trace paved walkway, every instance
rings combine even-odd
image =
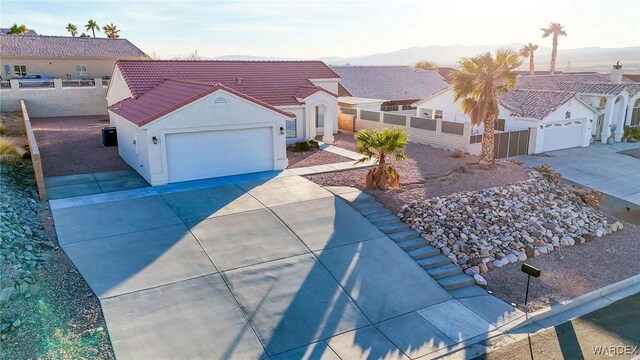
[[[640,159],[618,153],[620,151],[640,148],[640,143],[617,143],[612,145],[594,144],[588,147],[567,149],[549,152],[550,157],[534,156],[526,156],[518,158],[528,167],[544,164],[549,164],[565,178],[576,183],[598,190],[613,196],[630,202],[640,206]]]
[[[145,179],[132,169],[124,170],[63,176],[49,177],[45,178],[45,186],[48,199],[56,199],[103,193],[140,188],[150,186]]]
[[[514,324],[521,315],[510,306],[474,287],[468,287],[467,293],[448,293],[389,238],[346,203],[316,184],[286,171],[235,176],[50,201],[60,244],[101,301],[114,351],[118,359],[154,358],[293,359],[307,358],[348,359],[360,358],[413,359],[500,332]]]

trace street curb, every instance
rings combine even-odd
[[[503,327],[499,328],[497,332],[485,334],[486,338],[478,338],[476,342],[474,339],[469,339],[466,344],[462,343],[457,344],[447,349],[442,349],[430,354],[433,358],[454,360],[461,359],[472,359],[481,358],[485,355],[526,338],[530,335],[550,327],[549,325],[544,326],[540,326],[536,329],[531,331],[521,332],[515,331],[549,318],[556,315],[564,313],[583,305],[593,302],[598,299],[602,299],[606,300],[603,305],[593,308],[589,308],[586,313],[593,311],[619,300],[606,298],[611,295],[622,292],[632,287],[640,284],[640,274],[639,274],[590,292],[569,300],[554,308],[549,307],[539,310],[521,323],[508,328]],[[571,317],[575,318],[585,314],[581,314]],[[624,297],[630,296],[632,294],[625,294]],[[562,323],[569,320],[563,319]]]
[[[553,307],[547,307],[533,313],[523,322],[510,329],[512,331],[537,322],[550,317],[570,310],[599,298],[603,298],[611,294],[625,289],[640,283],[640,274],[639,274],[595,290],[571,299]]]

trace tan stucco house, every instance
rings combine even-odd
[[[64,79],[90,79],[111,76],[116,60],[141,60],[149,58],[146,54],[126,39],[91,38],[87,37],[45,36],[40,35],[26,36],[0,34],[0,48],[2,52],[0,58],[0,74],[4,80],[19,77],[27,73],[41,73],[52,77]]]

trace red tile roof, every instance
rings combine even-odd
[[[210,83],[212,84],[173,80],[169,79],[164,81],[138,97],[126,99],[109,107],[109,110],[139,126],[147,124],[154,120],[196,100],[201,98],[218,90],[223,90],[286,116],[292,117],[293,115],[277,108],[264,102],[241,93],[218,83]]]
[[[135,98],[149,91],[167,79],[177,79],[191,81],[201,81],[209,83],[219,83],[227,87],[274,106],[300,105],[296,98],[303,94],[309,94],[309,88],[313,86],[314,92],[320,90],[308,80],[311,79],[336,79],[340,77],[321,61],[126,61],[116,63]]]

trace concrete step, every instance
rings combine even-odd
[[[368,210],[360,211],[360,213],[368,219],[372,219],[389,215],[391,214],[391,210],[384,208],[375,208]]]
[[[405,230],[410,229],[409,225],[403,222],[397,222],[395,223],[391,223],[383,225],[378,225],[379,230],[380,230],[386,234],[389,234],[398,233]]]
[[[353,204],[352,205],[354,209],[361,212],[366,210],[370,210],[384,207],[381,203],[374,200],[370,200],[368,201],[364,201],[359,203]]]
[[[435,280],[446,290],[451,290],[461,288],[467,286],[472,285],[476,282],[472,277],[463,273],[458,274],[442,278]]]
[[[397,242],[405,240],[416,237],[418,237],[418,233],[413,230],[410,229],[399,232],[387,235],[394,241]]]
[[[409,251],[408,253],[414,260],[418,260],[429,257],[438,255],[440,252],[439,250],[432,246],[426,246],[421,248]]]
[[[427,271],[434,279],[438,279],[443,278],[461,273],[462,273],[462,269],[458,266],[452,263],[448,263],[450,264],[443,265],[433,268],[427,269]]]
[[[426,270],[426,269],[430,269],[438,267],[444,265],[451,264],[451,260],[447,257],[443,255],[437,255],[429,257],[428,257],[417,260],[417,262],[420,266]]]
[[[392,214],[382,216],[371,219],[370,220],[374,225],[379,226],[391,223],[399,222],[400,220],[397,216]]]
[[[415,238],[409,239],[398,242],[397,243],[400,247],[401,248],[406,251],[410,251],[416,249],[426,246],[428,246],[427,242],[423,238],[417,237]]]

